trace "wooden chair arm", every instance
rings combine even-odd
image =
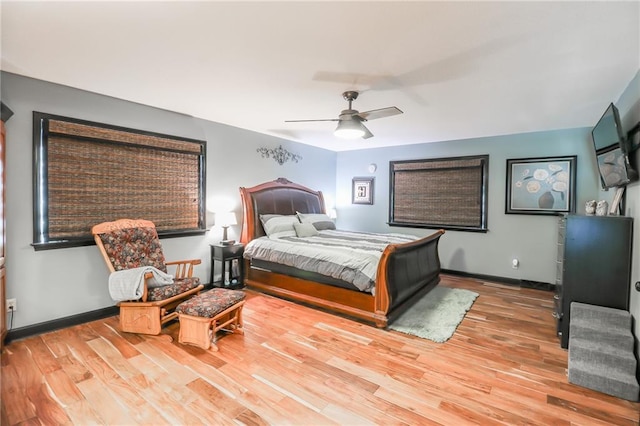
[[[147,302],[148,292],[147,280],[151,279],[153,277],[153,273],[149,272],[146,272],[144,276],[144,287],[142,296],[140,300],[143,302]]]
[[[189,260],[181,260],[177,261],[165,262],[165,266],[176,266],[176,272],[174,275],[174,279],[188,278],[192,277],[193,270],[193,266],[196,265],[201,264],[201,259],[191,259]],[[144,287],[143,294],[141,298],[141,302],[147,302],[148,290],[147,280],[148,280],[154,276],[151,272],[147,272],[144,276]]]
[[[166,266],[176,266],[176,271],[174,275],[175,279],[187,278],[192,277],[193,271],[193,266],[201,264],[201,259],[190,259],[188,260],[181,260],[177,261],[165,262]]]
[[[195,265],[200,264],[201,264],[201,259],[191,259],[187,260],[181,260],[175,261],[165,262],[166,265],[172,265],[180,263],[191,263]]]

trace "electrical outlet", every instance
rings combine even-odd
[[[17,311],[17,299],[13,298],[14,299],[6,299],[6,311],[9,312],[13,312]]]
[[[518,269],[520,264],[519,260],[517,258],[513,258],[512,261],[512,268],[514,269]]]

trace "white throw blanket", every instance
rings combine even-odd
[[[152,266],[134,268],[118,271],[111,273],[109,277],[109,291],[110,295],[114,301],[136,300],[142,297],[144,290],[144,277],[146,273],[151,272],[153,276],[148,284],[149,288],[172,284],[174,281],[172,276]]]

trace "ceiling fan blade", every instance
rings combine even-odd
[[[361,125],[365,133],[362,137],[362,139],[366,139],[370,138],[374,136],[369,130],[370,129],[366,128],[361,122]]]
[[[400,114],[404,113],[401,110],[394,106],[395,107],[390,107],[379,109],[361,112],[354,115],[358,116],[364,120],[368,121],[372,120],[391,116]]]
[[[304,119],[302,120],[285,120],[285,122],[312,122],[331,121],[336,122],[334,121],[339,121],[339,119]]]

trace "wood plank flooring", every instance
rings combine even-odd
[[[441,286],[468,288],[481,294],[451,339],[443,344],[373,327],[310,308],[250,291],[244,311],[245,335],[226,335],[219,340],[219,353],[177,343],[178,323],[172,323],[157,337],[119,333],[115,317],[36,336],[8,344],[1,356],[1,424],[150,425],[231,425],[326,425],[424,425],[507,424],[570,425],[639,425],[640,405],[567,383],[567,352],[560,348],[552,315],[552,293],[444,275]]]

